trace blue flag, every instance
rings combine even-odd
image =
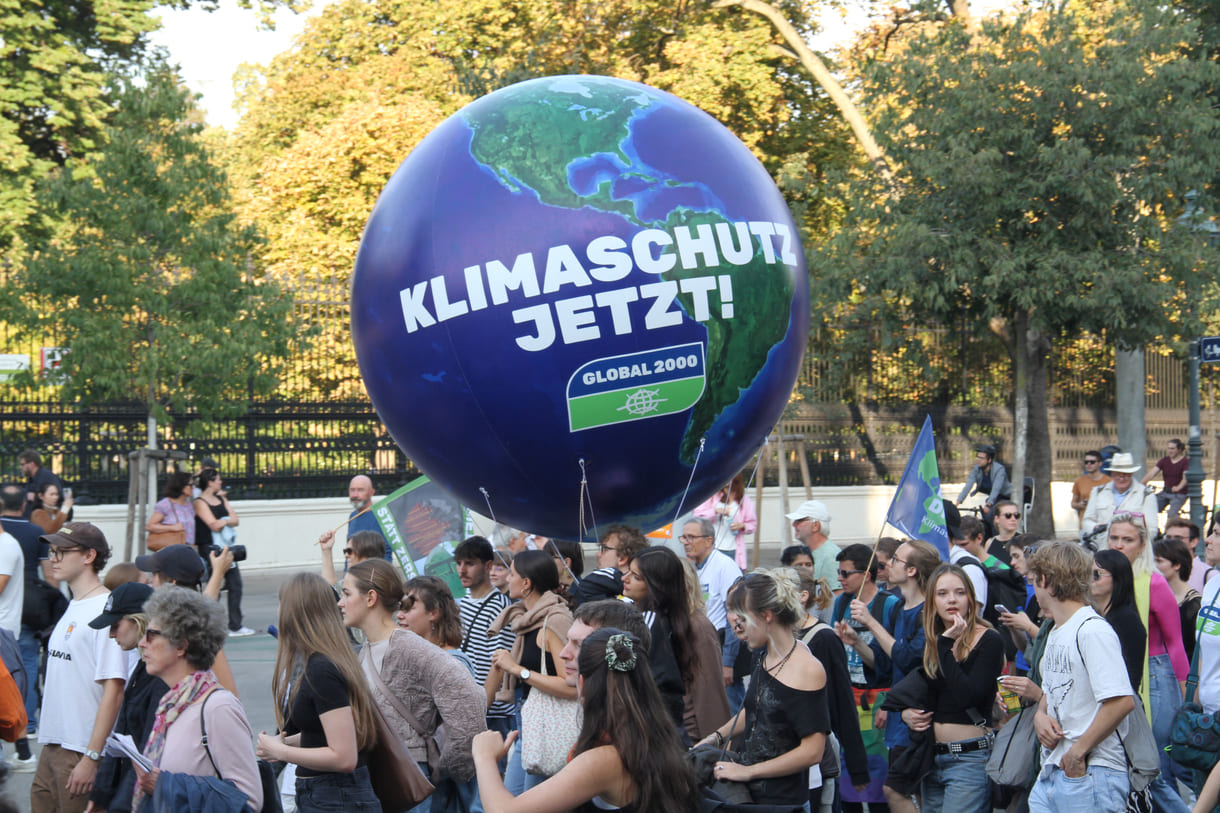
[[[944,562],[949,560],[949,542],[940,489],[939,473],[935,455],[934,438],[930,416],[927,416],[909,459],[885,520],[909,537],[923,540],[935,546]]]

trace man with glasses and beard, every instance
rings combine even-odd
[[[128,658],[106,629],[94,630],[88,624],[105,611],[109,593],[98,578],[111,552],[103,533],[91,523],[67,523],[59,532],[41,537],[49,546],[53,577],[68,584],[74,597],[47,642],[48,656],[39,729],[40,752],[30,798],[33,813],[79,813],[86,808],[104,745],[117,717],[128,672]]]

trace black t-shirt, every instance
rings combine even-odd
[[[300,733],[300,748],[326,747],[327,742],[320,718],[323,713],[351,706],[348,684],[342,674],[332,661],[323,655],[316,653],[309,657],[300,685],[287,716],[285,731],[289,735]],[[327,772],[298,767],[297,776],[317,776]],[[360,753],[357,765],[364,765],[364,754]]]
[[[1138,692],[1142,681],[1145,655],[1147,651],[1147,632],[1134,601],[1122,606],[1110,608],[1105,617],[1118,635],[1123,658],[1133,690]]]
[[[826,733],[831,730],[825,689],[810,691],[799,690],[785,685],[762,667],[756,669],[744,702],[747,722],[747,734],[741,757],[742,764],[751,765],[770,760],[795,749],[804,737],[814,733]],[[750,789],[755,803],[800,805],[808,801],[808,768],[803,768],[795,773],[751,782]]]

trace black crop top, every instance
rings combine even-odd
[[[963,662],[957,663],[952,653],[953,640],[942,635],[937,637],[937,643],[941,674],[928,682],[936,697],[933,718],[934,723],[975,724],[967,710],[973,706],[982,720],[989,720],[997,691],[997,679],[1001,676],[1005,661],[1005,656],[1002,639],[995,630],[988,628]]]
[[[524,633],[520,661],[520,665],[528,670],[541,673],[542,651],[537,642],[537,638],[541,632],[541,628]],[[546,673],[550,676],[555,676],[563,673],[557,672],[553,657],[548,650],[546,656]],[[529,696],[531,685],[521,680],[518,684],[522,691],[522,700]]]

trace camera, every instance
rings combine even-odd
[[[233,559],[235,563],[245,561],[247,557],[246,545],[235,544],[237,545],[228,546],[233,555]],[[220,555],[224,549],[222,546],[213,544],[206,547],[210,554]]]

